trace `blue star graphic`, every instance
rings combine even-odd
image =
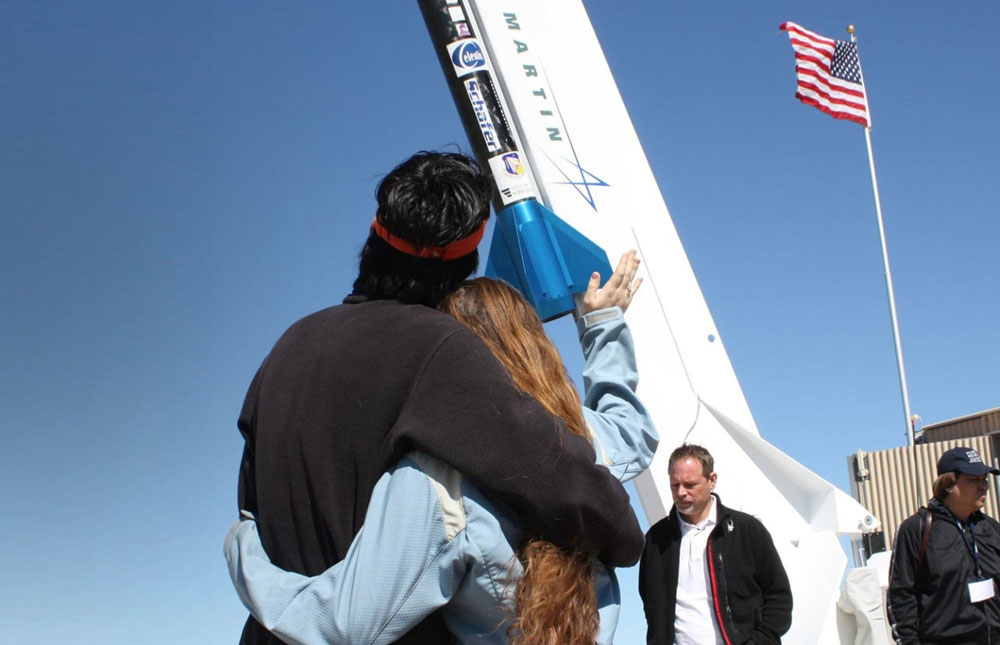
[[[571,165],[577,171],[571,176],[543,149],[543,153],[566,180],[565,182],[552,182],[554,183],[567,184],[573,186],[583,199],[597,212],[597,208],[591,187],[609,187],[609,184],[584,168],[581,164],[571,137],[565,123],[561,118],[561,112],[557,112],[560,116],[560,122],[568,144],[573,155],[572,159],[564,157],[564,161]],[[550,96],[558,111],[558,102],[550,87]],[[579,179],[575,176],[579,172]]]
[[[568,174],[550,157],[546,155],[560,173],[566,178],[566,182],[554,182],[552,183],[566,184],[574,187],[578,193],[590,205],[593,210],[597,211],[595,200],[591,188],[594,187],[607,187],[611,185],[584,168],[580,164],[578,159],[573,159],[563,158],[566,162],[574,167],[579,173],[579,178],[578,180]]]

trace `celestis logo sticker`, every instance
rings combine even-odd
[[[487,69],[485,54],[476,39],[466,39],[451,43],[448,47],[449,54],[457,75],[460,77],[474,71]]]
[[[481,83],[475,78],[471,78],[464,81],[464,85],[468,95],[487,148],[488,152],[493,153],[501,149],[494,124],[492,120],[481,90]]]

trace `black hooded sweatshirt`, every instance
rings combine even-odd
[[[928,506],[902,522],[897,532],[893,547],[887,603],[888,614],[896,641],[904,645],[947,643],[951,645],[1000,642],[1000,595],[974,605],[971,601],[968,586],[969,581],[979,576],[971,548],[973,537],[983,578],[992,578],[996,586],[1000,575],[1000,524],[980,511],[976,511],[960,526],[953,514],[938,500],[932,499]],[[918,569],[922,532],[922,514],[933,513],[928,542],[922,566]],[[991,627],[993,641],[988,640]]]

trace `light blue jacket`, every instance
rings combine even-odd
[[[515,518],[504,507],[485,498],[475,484],[441,461],[416,451],[405,456],[379,480],[371,496],[364,523],[344,559],[320,575],[309,577],[281,569],[271,564],[260,541],[255,521],[239,520],[227,535],[224,549],[231,576],[242,602],[260,623],[287,643],[307,645],[334,643],[392,643],[432,612],[440,608],[450,631],[464,644],[506,644],[515,582],[523,571],[514,549],[524,536]],[[583,413],[593,439],[597,459],[624,482],[642,472],[651,461],[659,439],[644,406],[634,394],[638,379],[632,338],[619,308],[591,312],[576,323],[585,357]],[[614,573],[595,560],[595,580],[600,616],[599,644],[612,643],[620,606],[620,593]]]

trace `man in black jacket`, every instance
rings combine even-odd
[[[686,443],[671,454],[668,467],[674,505],[669,515],[649,529],[640,565],[639,586],[647,622],[647,643],[667,645],[756,644],[778,643],[791,624],[792,597],[788,578],[767,529],[754,517],[725,507],[713,492],[717,479],[711,454],[701,446]]]
[[[1000,597],[996,586],[1000,569],[1000,524],[981,512],[989,485],[987,474],[999,475],[1000,471],[984,464],[977,450],[958,446],[944,453],[937,463],[938,476],[933,485],[934,496],[928,506],[904,521],[897,532],[893,548],[888,596],[888,613],[895,640],[902,645],[939,644],[959,645],[1000,643]]]
[[[471,330],[433,307],[475,269],[493,186],[472,159],[457,154],[419,153],[388,173],[377,189],[378,210],[362,253],[354,291],[341,305],[315,312],[292,325],[272,348],[251,383],[238,423],[246,442],[240,471],[239,507],[256,515],[262,542],[273,563],[283,568],[314,576],[342,559],[363,521],[371,493],[379,476],[405,453],[419,449],[444,461],[474,480],[488,495],[514,509],[528,532],[563,545],[583,548],[612,566],[633,565],[642,550],[642,535],[624,489],[606,468],[597,467],[590,442],[569,434],[563,422],[547,413],[541,404],[517,390],[505,369]],[[412,630],[402,641],[435,644],[452,640],[436,613]],[[250,616],[240,641],[245,644],[280,642]]]

